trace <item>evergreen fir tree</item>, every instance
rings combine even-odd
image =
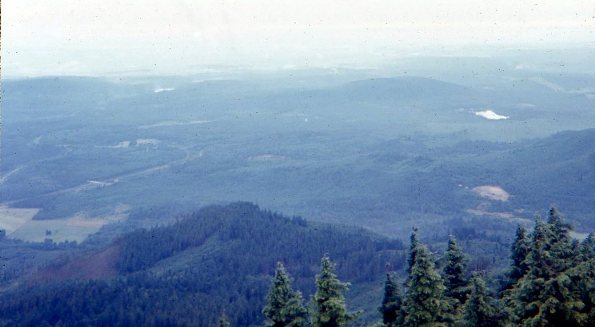
[[[547,228],[549,240],[549,249],[552,262],[552,269],[556,272],[561,272],[572,266],[574,254],[572,243],[569,234],[570,226],[564,222],[562,216],[556,208],[550,208]]]
[[[463,327],[494,327],[501,326],[501,321],[494,298],[490,296],[488,289],[483,279],[478,274],[472,277],[470,284],[470,293],[467,301],[463,307],[463,315],[459,325]]]
[[[584,261],[569,269],[565,274],[570,280],[570,289],[573,299],[579,304],[574,308],[577,312],[574,316],[580,326],[595,326],[595,258],[592,257]]]
[[[290,278],[281,262],[278,262],[273,280],[266,299],[266,304],[263,310],[263,313],[267,319],[267,326],[280,327],[286,326],[297,327],[306,326],[308,321],[308,314],[307,309],[303,306],[302,293],[293,291],[290,284]]]
[[[548,222],[553,232],[554,236],[562,237],[567,236],[567,232],[570,228],[570,225],[565,223],[561,214],[557,208],[553,207],[549,211],[548,218]]]
[[[551,266],[551,259],[549,251],[551,244],[548,227],[542,220],[538,218],[535,223],[535,227],[531,236],[531,240],[527,260],[527,265],[529,268],[529,272],[532,277],[549,278],[554,272]]]
[[[567,273],[571,280],[573,287],[573,292],[580,300],[584,306],[581,312],[584,316],[586,320],[583,324],[586,326],[595,326],[595,244],[594,233],[591,233],[584,241],[577,246],[574,263]]]
[[[448,305],[443,297],[444,287],[441,277],[435,270],[434,265],[434,261],[427,247],[425,246],[418,246],[415,250],[416,254],[409,278],[405,301],[405,309],[404,326],[416,327],[417,326],[447,326],[444,322],[444,313]]]
[[[419,246],[419,242],[417,237],[417,233],[418,231],[417,227],[413,227],[412,232],[410,238],[410,245],[408,257],[407,261],[408,265],[407,272],[409,276],[411,273],[412,268],[415,261],[417,249]]]
[[[572,277],[572,247],[569,240],[568,230],[555,210],[551,210],[548,224],[538,220],[532,234],[529,254],[527,258],[528,272],[517,284],[512,292],[509,304],[512,309],[513,319],[516,324],[527,326],[584,326],[588,318],[588,314],[584,312],[585,306],[580,295],[576,293],[577,286]]]
[[[452,235],[449,238],[447,251],[445,256],[446,262],[444,269],[445,296],[453,300],[452,306],[454,311],[461,306],[465,302],[468,295],[467,280],[465,277],[466,265],[465,258],[462,251],[457,245],[456,241]]]
[[[334,272],[334,265],[327,255],[321,259],[321,271],[316,277],[316,291],[313,297],[312,327],[340,327],[345,325],[356,318],[356,314],[348,313],[345,302],[344,293],[348,288],[349,284],[340,281]]]
[[[382,315],[384,326],[391,327],[402,326],[403,320],[403,315],[402,300],[399,285],[396,277],[394,273],[387,273],[382,304],[379,310]]]
[[[529,243],[527,237],[526,230],[520,223],[517,227],[515,238],[511,248],[511,260],[512,262],[510,270],[508,273],[508,279],[507,284],[505,288],[510,288],[514,286],[518,281],[521,278],[525,275],[528,270],[526,262],[527,257],[529,250]]]

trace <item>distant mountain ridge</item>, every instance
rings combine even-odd
[[[347,93],[351,96],[357,95],[361,96],[378,97],[385,97],[416,98],[427,96],[439,96],[443,97],[466,92],[471,92],[470,88],[457,84],[429,78],[410,76],[399,76],[401,77],[379,78],[355,81],[345,84],[342,88],[347,91],[351,91],[355,93]]]

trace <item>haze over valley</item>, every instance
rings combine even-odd
[[[118,221],[135,209],[175,204],[185,207],[240,200],[256,202],[270,209],[315,220],[362,226],[383,234],[404,236],[414,224],[442,224],[442,219],[465,218],[475,221],[500,221],[499,216],[529,221],[542,208],[554,204],[563,207],[574,219],[576,229],[585,232],[592,228],[593,153],[588,146],[595,136],[591,128],[595,118],[595,100],[590,92],[562,92],[534,81],[547,79],[564,89],[588,90],[594,78],[570,73],[562,78],[551,73],[515,71],[513,76],[503,73],[480,77],[476,87],[420,76],[373,77],[380,71],[304,71],[299,78],[290,73],[263,74],[247,79],[241,75],[221,80],[200,80],[200,76],[169,78],[152,77],[115,80],[79,77],[55,77],[4,81],[4,127],[2,189],[6,217],[28,211],[34,215],[3,221],[10,235],[29,240],[44,240],[46,227],[36,220],[64,221],[82,215],[98,221],[88,225],[90,234],[103,222]],[[56,229],[56,237],[81,241],[85,228],[69,231]],[[487,196],[475,189],[493,185],[510,195],[503,197]],[[308,79],[324,80],[325,86],[309,86]],[[155,85],[170,85],[169,91],[155,92]]]
[[[281,326],[304,327],[387,326],[592,326],[595,322],[595,89],[595,7],[591,1],[521,3],[509,0],[488,3],[430,0],[421,4],[398,1],[342,2],[238,1],[89,1],[84,5],[71,0],[3,3],[0,162],[0,326]]]

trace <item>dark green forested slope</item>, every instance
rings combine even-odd
[[[360,229],[309,223],[300,218],[288,218],[263,210],[250,203],[237,203],[226,206],[211,206],[187,216],[172,225],[134,232],[123,237],[109,247],[115,255],[110,262],[119,277],[96,280],[70,280],[20,288],[0,296],[0,325],[15,326],[209,326],[226,325],[226,320],[233,326],[261,326],[324,327],[363,326],[377,320],[374,326],[467,326],[498,327],[502,326],[581,327],[595,325],[595,234],[580,242],[570,237],[570,229],[556,209],[550,210],[547,221],[538,219],[530,232],[519,226],[511,248],[510,266],[506,274],[495,279],[492,272],[469,266],[469,259],[452,235],[443,254],[420,243],[415,229],[407,252],[401,242],[385,239]],[[350,293],[377,292],[375,308],[349,298]],[[397,272],[387,274],[383,298],[378,278],[384,274],[391,265]],[[367,313],[351,311],[365,306]],[[341,280],[352,282],[353,291],[346,293],[350,285]]]
[[[225,206],[208,207],[185,217],[173,225],[134,232],[123,237],[115,243],[120,252],[114,260],[115,268],[119,270],[119,277],[105,280],[66,281],[17,290],[0,298],[0,325],[25,325],[38,326],[42,322],[69,325],[109,325],[113,326],[152,325],[209,326],[215,323],[224,309],[233,326],[247,326],[263,323],[261,311],[269,282],[277,261],[285,262],[298,288],[309,294],[314,290],[313,278],[318,268],[320,258],[327,253],[336,261],[339,274],[355,283],[366,283],[377,279],[384,274],[386,262],[398,268],[405,264],[402,242],[379,237],[362,229],[312,224],[300,218],[291,219],[263,210],[249,203],[236,203]]]
[[[378,309],[380,320],[372,327],[448,327],[494,327],[515,326],[538,327],[586,327],[595,325],[595,239],[593,234],[581,242],[569,238],[569,229],[556,209],[551,209],[547,221],[537,220],[533,232],[528,235],[520,225],[511,252],[511,266],[497,297],[488,288],[485,281],[486,273],[481,271],[468,271],[465,255],[458,246],[456,241],[451,235],[441,265],[436,265],[434,254],[418,241],[416,230],[412,233],[408,259],[407,277],[402,291],[397,276],[391,272],[387,274],[383,298]],[[267,316],[267,326],[316,327],[341,327],[356,319],[358,314],[347,310],[344,298],[346,284],[339,280],[328,257],[323,257],[321,264],[321,271],[316,277],[316,291],[310,311],[306,310],[299,292],[292,289],[290,279],[282,264],[278,263],[263,312]]]

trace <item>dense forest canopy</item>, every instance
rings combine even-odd
[[[595,0],[404,1],[308,0],[198,0],[4,1],[0,67],[0,326],[334,327],[595,327]]]
[[[537,220],[531,233],[520,226],[511,247],[510,264],[506,274],[498,279],[493,272],[473,269],[454,237],[449,239],[443,255],[419,242],[417,229],[413,231],[408,249],[400,241],[387,239],[357,228],[310,223],[298,217],[289,218],[261,209],[251,203],[235,203],[227,206],[211,206],[189,215],[171,225],[136,231],[123,236],[110,246],[119,248],[110,259],[116,277],[83,280],[69,279],[21,286],[0,296],[0,322],[6,326],[75,325],[214,326],[229,323],[233,326],[257,326],[265,323],[272,326],[341,326],[371,324],[382,326],[494,326],[516,325],[531,326],[592,326],[595,321],[595,242],[592,234],[581,242],[569,237],[569,228],[557,210],[551,209],[547,221]],[[369,312],[351,311],[366,303],[365,296],[371,294],[378,309]],[[354,291],[361,295],[357,299],[345,297]]]

